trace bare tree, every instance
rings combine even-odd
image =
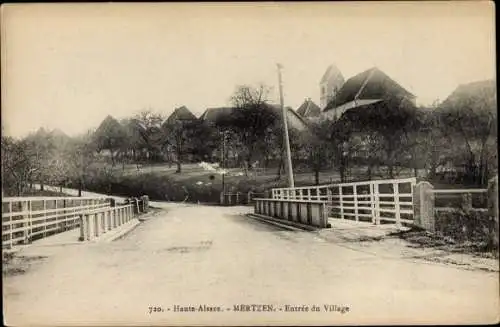
[[[146,150],[146,156],[148,160],[153,160],[158,158],[161,151],[162,144],[164,137],[161,125],[164,119],[163,115],[154,112],[150,109],[147,110],[144,110],[135,115],[133,119],[135,128],[136,128],[140,136]]]
[[[236,88],[231,100],[236,109],[232,115],[232,126],[234,130],[238,135],[240,140],[244,147],[244,152],[242,156],[245,162],[245,166],[248,167],[260,144],[265,140],[266,136],[274,127],[278,121],[279,117],[276,111],[272,109],[268,103],[268,99],[270,88],[264,85],[260,85],[256,87],[245,85]]]
[[[39,167],[37,164],[29,154],[29,144],[24,140],[17,140],[10,137],[2,136],[1,139],[2,175],[2,191],[6,191],[7,195],[13,193],[18,196],[22,195],[27,185],[33,178]]]

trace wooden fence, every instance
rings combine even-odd
[[[403,179],[379,180],[305,187],[287,188],[281,188],[271,189],[272,199],[316,201],[322,201],[326,203],[329,216],[334,218],[347,219],[370,222],[375,224],[386,223],[395,223],[398,225],[405,223],[409,224],[413,223],[413,189],[416,182],[416,178],[407,178]]]
[[[252,204],[257,197],[265,195],[262,193],[250,192],[252,191],[245,193],[241,192],[227,193],[221,193],[220,198],[220,204],[223,205],[248,205]]]
[[[110,207],[110,202],[108,198],[104,197],[8,197],[2,199],[2,248],[10,248],[15,244],[25,243],[57,233],[76,228],[80,225],[80,215],[82,212]]]

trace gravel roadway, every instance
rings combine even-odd
[[[26,273],[4,277],[4,322],[8,325],[206,325],[351,324],[496,323],[499,318],[499,274],[494,272],[462,270],[456,267],[380,256],[323,239],[316,233],[286,230],[242,216],[249,208],[164,204],[166,212],[150,218],[124,237],[114,242],[26,249],[25,255],[45,257],[31,264]],[[200,306],[205,305],[219,311],[200,311]],[[197,312],[175,311],[186,307],[194,307]],[[238,311],[234,309],[265,310],[272,311]],[[304,311],[290,311],[288,305]],[[314,305],[320,311],[312,311]]]

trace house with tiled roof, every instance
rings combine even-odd
[[[296,111],[300,116],[307,119],[307,118],[311,118],[318,117],[321,113],[321,108],[313,102],[310,98],[306,98],[299,108]]]
[[[406,99],[415,104],[416,97],[411,93],[391,78],[377,67],[373,67],[348,79],[324,109],[322,114],[326,117],[335,119],[340,117],[345,112],[351,109],[372,106],[390,98],[393,99]]]
[[[233,107],[213,107],[211,108],[207,108],[204,112],[199,118],[202,122],[214,125],[218,125],[222,124],[224,120],[228,119],[234,111],[236,109]]]
[[[330,101],[335,97],[337,92],[343,85],[345,80],[341,72],[336,65],[332,64],[327,69],[323,75],[320,81],[320,104],[321,108],[325,108]]]
[[[176,122],[183,121],[192,121],[197,120],[197,118],[187,107],[183,106],[176,108],[173,112],[166,120],[163,124],[172,124]]]
[[[228,121],[231,114],[238,108],[232,107],[216,107],[214,108],[207,108],[203,114],[198,118],[203,122],[205,122],[217,126],[223,125],[225,121]],[[294,128],[300,131],[307,129],[307,124],[303,118],[296,112],[290,107],[286,107],[287,112],[288,124],[288,128]],[[266,104],[270,110],[272,110],[277,113],[279,117],[282,117],[282,110],[280,105],[272,104]]]

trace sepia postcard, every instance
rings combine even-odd
[[[6,326],[173,326],[404,325],[494,324],[500,323],[496,50],[494,2],[484,1],[387,2],[372,2],[26,3],[1,5],[2,246],[3,319]]]

